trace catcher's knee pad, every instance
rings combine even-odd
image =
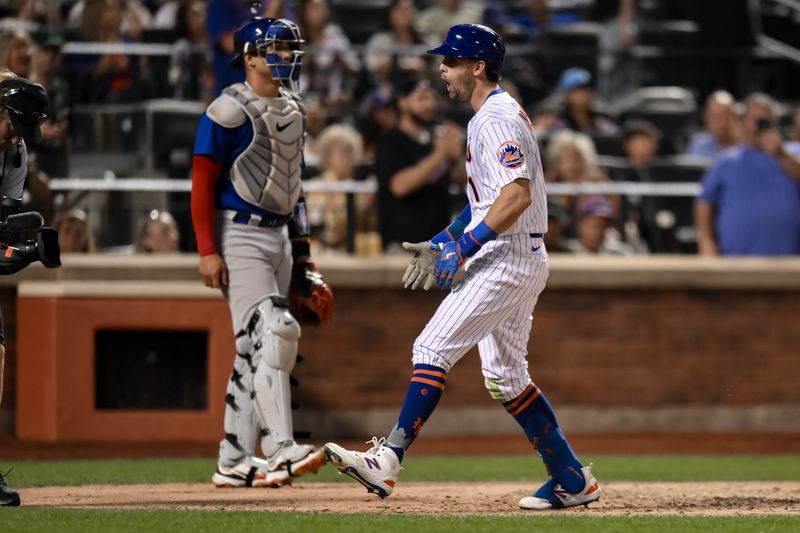
[[[260,304],[249,327],[255,348],[260,355],[255,371],[253,382],[256,403],[263,427],[267,435],[262,441],[262,447],[266,456],[279,449],[281,443],[293,440],[293,433],[289,375],[295,364],[297,357],[297,346],[300,335],[300,326],[288,310],[288,300],[278,297],[272,297]]]

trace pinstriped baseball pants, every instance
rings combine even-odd
[[[548,255],[540,237],[534,238],[525,233],[499,237],[486,244],[465,266],[465,276],[457,286],[448,294],[415,342],[413,348],[413,363],[435,365],[449,371],[472,346],[478,345],[486,385],[495,399],[506,401],[518,397],[531,382],[527,361],[527,345],[532,323],[532,313],[539,295],[545,287],[549,272]]]

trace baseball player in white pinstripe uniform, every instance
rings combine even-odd
[[[541,237],[547,230],[546,195],[538,149],[530,120],[517,102],[497,85],[506,47],[495,31],[481,25],[465,24],[451,27],[441,46],[428,52],[444,56],[440,71],[451,99],[470,103],[476,112],[469,124],[466,159],[468,204],[453,223],[427,243],[403,244],[415,254],[404,278],[407,287],[430,286],[434,278],[440,288],[451,288],[456,273],[463,264],[465,275],[451,290],[413,345],[414,373],[398,420],[387,438],[372,438],[372,448],[364,453],[347,450],[333,443],[326,444],[325,451],[335,466],[384,498],[393,491],[403,456],[440,400],[450,368],[473,346],[478,344],[486,386],[490,394],[517,420],[545,464],[551,479],[533,494],[518,501],[521,508],[538,510],[585,505],[599,499],[601,490],[589,467],[582,466],[564,436],[548,401],[529,376],[526,358],[533,309],[549,275],[548,256]]]

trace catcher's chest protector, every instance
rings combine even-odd
[[[300,176],[306,123],[305,110],[299,97],[281,88],[280,98],[260,98],[246,84],[238,83],[225,89],[224,94],[231,96],[252,122],[254,137],[250,144],[233,163],[230,174],[235,190],[244,200],[277,214],[288,214],[296,204],[301,192]]]

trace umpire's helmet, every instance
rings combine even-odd
[[[505,52],[505,46],[501,38],[495,31],[488,27],[476,24],[459,24],[451,27],[445,36],[441,46],[428,50],[428,53],[448,57],[458,57],[484,60],[487,64],[487,70],[492,73],[499,74],[503,63]]]
[[[42,86],[22,77],[12,77],[0,81],[0,107],[7,110],[15,132],[27,142],[32,143],[37,143],[41,140],[40,127],[49,114],[50,100],[45,90]]]

